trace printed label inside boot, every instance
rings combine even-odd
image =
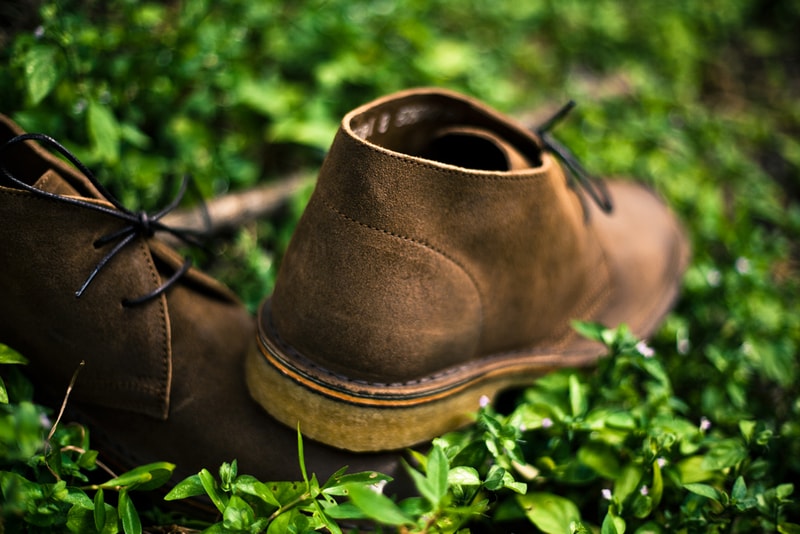
[[[371,141],[374,136],[385,134],[391,129],[412,126],[424,121],[436,120],[444,115],[441,108],[420,104],[408,104],[395,109],[379,109],[372,113],[366,113],[354,119],[351,124],[354,134],[362,139]]]

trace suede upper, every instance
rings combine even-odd
[[[345,117],[321,171],[316,188],[284,260],[273,297],[271,321],[281,341],[314,364],[352,378],[385,383],[410,381],[485,357],[517,351],[539,352],[568,351],[586,347],[569,326],[572,319],[597,320],[612,326],[625,321],[640,335],[650,334],[652,317],[638,312],[672,285],[685,242],[680,230],[660,201],[644,188],[623,183],[609,185],[626,197],[618,211],[607,215],[588,202],[589,214],[560,166],[533,133],[476,102],[445,91],[417,90],[393,95],[353,111]],[[456,165],[452,146],[443,159],[436,151],[437,136],[453,130],[497,138],[490,163],[474,169]],[[476,142],[464,147],[466,162],[476,162]],[[632,260],[616,261],[616,254],[629,255]],[[652,227],[656,234],[631,230]],[[499,158],[509,168],[497,168]],[[657,244],[647,242],[660,233]]]
[[[245,354],[255,343],[255,321],[229,289],[195,269],[190,269],[163,293],[146,303],[130,306],[122,302],[150,293],[181,268],[185,260],[156,237],[138,236],[109,260],[79,298],[75,293],[115,243],[96,246],[98,239],[122,228],[126,223],[115,216],[28,191],[0,173],[0,340],[18,350],[31,362],[26,368],[39,396],[51,403],[59,403],[81,361],[85,361],[69,398],[67,422],[75,418],[89,425],[93,448],[100,449],[102,461],[124,470],[155,460],[177,463],[174,482],[205,468],[216,470],[222,462],[238,461],[241,470],[265,480],[300,480],[296,428],[289,429],[272,418],[248,395],[243,366]],[[30,140],[0,150],[0,164],[17,179],[40,190],[86,201],[113,211],[114,207],[83,175]],[[400,468],[397,454],[356,456],[306,439],[305,448],[307,468],[323,479],[347,464],[354,470],[376,469],[391,475]],[[23,132],[7,118],[0,116],[0,146]]]

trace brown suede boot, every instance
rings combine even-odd
[[[111,198],[69,152],[46,136],[25,134],[6,117],[0,119],[0,341],[14,347],[31,360],[28,368],[38,393],[60,402],[75,370],[84,362],[68,404],[89,426],[92,446],[101,450],[101,459],[127,469],[146,462],[169,461],[177,464],[174,482],[205,467],[215,473],[222,462],[237,459],[240,471],[268,481],[299,480],[296,429],[283,426],[264,412],[248,395],[243,373],[244,356],[255,341],[254,320],[227,288],[193,268],[153,234],[157,231],[171,231],[159,222],[160,215],[132,214]],[[324,478],[348,464],[351,472],[376,469],[392,476],[398,467],[398,455],[353,455],[307,440],[304,447],[308,470]],[[78,166],[73,168],[43,149],[39,143],[58,150]]]
[[[639,185],[623,181],[604,184],[587,176],[569,152],[546,133],[552,122],[534,133],[474,100],[442,90],[420,89],[393,94],[352,111],[344,119],[320,174],[318,183],[282,263],[274,294],[263,304],[258,321],[260,350],[247,358],[249,391],[267,410],[292,427],[299,422],[306,433],[323,442],[354,450],[391,449],[424,441],[467,422],[482,398],[560,367],[589,365],[603,352],[603,347],[580,338],[570,326],[573,319],[601,322],[611,327],[626,322],[638,336],[648,337],[672,305],[690,254],[687,240],[675,218],[655,195]]]

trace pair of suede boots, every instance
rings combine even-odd
[[[62,395],[81,361],[85,361],[69,403],[90,427],[95,446],[128,467],[159,460],[177,463],[176,479],[236,458],[242,471],[265,480],[298,480],[296,427],[304,433],[306,466],[323,478],[343,466],[397,475],[401,450],[467,423],[482,398],[560,367],[590,365],[604,350],[571,330],[571,319],[628,325],[640,338],[650,335],[673,304],[690,254],[686,236],[668,208],[648,189],[628,181],[601,182],[587,176],[568,151],[550,136],[548,123],[534,132],[472,99],[445,90],[416,88],[382,98],[346,114],[321,170],[316,187],[283,260],[273,295],[265,300],[255,321],[227,288],[195,269],[158,237],[168,229],[157,214],[132,213],[113,199],[66,149],[45,135],[25,134],[6,117],[0,123],[0,340],[30,358],[28,369],[37,388],[53,396]],[[72,160],[72,166],[52,154],[52,149]]]

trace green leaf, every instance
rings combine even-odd
[[[289,527],[292,520],[292,516],[300,512],[296,509],[292,509],[287,512],[279,515],[270,523],[266,534],[285,534],[290,532]],[[209,529],[204,532],[204,534],[211,534]]]
[[[589,467],[603,477],[613,480],[620,476],[621,470],[619,463],[619,455],[612,447],[599,442],[590,442],[578,449],[577,457],[580,462]]]
[[[68,493],[64,498],[64,501],[74,505],[77,505],[89,509],[93,509],[94,503],[82,489],[71,486],[67,487]]]
[[[351,502],[346,502],[328,507],[325,512],[328,516],[334,519],[368,519],[368,517],[361,509]]]
[[[95,450],[88,450],[80,454],[77,462],[80,468],[90,470],[95,468],[98,455],[99,455],[99,451]]]
[[[317,500],[313,502],[317,511],[312,516],[320,523],[320,527],[325,527],[330,534],[342,534],[342,530],[335,521],[333,517],[327,514],[327,509],[323,509],[322,501]]]
[[[747,443],[751,442],[754,435],[755,429],[757,425],[756,421],[742,420],[739,423],[740,432]]]
[[[97,531],[102,532],[106,523],[104,500],[104,493],[102,488],[99,488],[96,492],[93,502],[94,506],[94,523]]]
[[[447,493],[448,485],[449,462],[442,448],[438,445],[433,447],[428,457],[427,468],[427,477],[432,493],[433,498],[432,502],[437,508]]]
[[[432,504],[438,502],[437,494],[435,490],[431,485],[431,481],[424,475],[404,462],[404,465],[407,471],[414,483],[417,490],[426,500]]]
[[[266,533],[271,534],[309,534],[314,530],[323,525],[318,521],[313,521],[307,515],[297,508],[291,508],[288,512],[280,514],[277,518],[270,523]],[[226,534],[231,531],[222,531]],[[263,530],[256,530],[257,533]]]
[[[123,140],[140,149],[145,149],[150,145],[151,141],[149,137],[133,125],[126,123],[120,124],[120,138]]]
[[[393,478],[375,471],[366,471],[364,472],[349,474],[336,474],[331,477],[322,488],[322,493],[329,495],[334,495],[339,496],[346,495],[346,486],[353,484],[359,484],[367,486],[372,486],[391,481]]]
[[[159,487],[169,480],[176,465],[165,462],[156,462],[137,467],[121,475],[102,484],[101,488],[114,489],[118,487],[126,487],[132,489],[138,489],[146,491],[154,489]]]
[[[205,494],[205,489],[198,474],[195,474],[188,477],[180,482],[169,491],[163,499],[169,501],[184,499]]]
[[[225,491],[230,491],[233,483],[238,473],[238,468],[237,461],[233,459],[233,463],[223,462],[219,469],[220,483],[221,488]]]
[[[302,497],[307,492],[307,486],[305,483],[295,482],[271,482],[268,485],[273,494],[279,503],[284,506]]]
[[[649,515],[653,508],[653,500],[649,495],[645,495],[641,493],[637,493],[631,506],[631,511],[634,516],[639,519],[643,519]]]
[[[490,469],[484,482],[484,486],[491,491],[498,491],[501,489],[509,489],[517,493],[524,494],[527,490],[527,484],[515,481],[514,477],[511,472],[510,472],[498,465],[493,465]]]
[[[739,501],[744,500],[747,496],[747,489],[746,484],[742,476],[739,476],[735,481],[732,489],[731,496],[734,500]]]
[[[276,507],[280,507],[280,503],[275,496],[273,492],[268,485],[249,475],[240,475],[235,481],[233,485],[233,491],[250,495],[258,498],[268,504]]]
[[[780,484],[777,486],[775,488],[776,495],[780,502],[786,502],[786,499],[792,494],[794,489],[794,485],[790,483],[786,484]]]
[[[518,482],[514,480],[512,475],[508,471],[504,477],[504,487],[516,493],[521,494],[525,494],[527,490],[527,484],[522,482]]]
[[[118,512],[125,534],[142,534],[142,525],[138,514],[130,498],[127,489],[122,489],[119,494]]]
[[[574,373],[569,376],[569,394],[571,411],[573,417],[578,417],[584,415],[587,409],[587,401],[583,387],[578,378]]]
[[[18,352],[6,345],[0,343],[0,364],[27,364],[28,360]]]
[[[528,518],[537,528],[548,534],[562,534],[569,531],[572,523],[580,521],[580,514],[578,508],[571,500],[547,492],[536,492],[517,496],[517,500]]]
[[[227,497],[220,491],[216,481],[213,476],[208,470],[204,468],[198,474],[200,480],[205,492],[220,512],[224,512],[227,505]]]
[[[408,516],[400,509],[396,503],[387,497],[363,486],[359,485],[354,485],[348,488],[351,501],[356,506],[368,517],[381,523],[382,524],[395,526],[410,525],[414,524],[413,519]]]
[[[496,465],[492,465],[488,473],[484,482],[484,486],[488,489],[492,491],[497,491],[503,487],[503,480],[506,473],[505,469],[495,464]]]
[[[649,521],[643,524],[636,529],[635,534],[660,534],[665,531],[659,524],[653,521]]]
[[[120,127],[115,116],[109,108],[95,101],[90,101],[87,113],[87,126],[92,145],[93,152],[102,163],[113,164],[118,162],[120,158]]]
[[[58,51],[56,47],[43,44],[31,48],[25,55],[24,61],[25,65],[25,77],[28,95],[32,106],[38,105],[55,87],[60,77],[59,70],[56,60]]]
[[[612,512],[612,507],[609,507],[609,511],[604,518],[601,528],[601,534],[624,534],[626,528],[626,524],[625,520]]]
[[[305,483],[308,484],[309,480],[307,473],[305,462],[303,442],[302,435],[300,429],[300,425],[298,421],[297,428],[297,447],[299,464],[301,471],[302,477]]]
[[[280,79],[259,80],[247,79],[241,79],[236,88],[235,94],[238,102],[267,118],[286,116],[290,112],[295,100],[301,98],[299,94],[288,89],[284,81]]]
[[[685,484],[707,481],[713,477],[714,473],[705,467],[705,461],[703,456],[692,456],[679,462],[677,465],[680,475],[681,482]]]
[[[705,455],[703,461],[703,468],[708,471],[719,470],[734,466],[747,457],[747,450],[741,439],[737,438],[732,438],[718,441],[710,444],[709,450]]]
[[[95,532],[95,523],[93,519],[93,510],[77,505],[73,505],[69,510],[67,514],[66,525],[65,525],[68,531],[76,534],[83,534],[89,532]]]
[[[0,379],[0,404],[8,404],[9,399],[8,397],[7,388],[6,390],[5,384],[1,376]]]
[[[709,485],[697,483],[691,483],[689,484],[683,484],[684,488],[693,493],[713,500],[721,503],[723,500],[722,494],[714,487]]]
[[[572,326],[575,331],[582,336],[590,340],[604,342],[603,334],[606,328],[603,324],[573,320],[572,322]]]
[[[653,476],[652,485],[650,489],[650,496],[654,507],[656,507],[660,504],[663,494],[664,487],[663,478],[661,467],[657,461],[652,462]]]
[[[636,428],[636,420],[629,412],[623,411],[615,411],[608,414],[605,419],[605,425],[610,428],[625,430],[632,430]]]
[[[223,524],[225,528],[233,530],[243,530],[248,529],[255,520],[255,513],[248,503],[240,497],[234,495],[231,496],[223,513]]]
[[[615,482],[614,489],[614,495],[618,502],[622,502],[639,487],[639,484],[643,475],[642,469],[638,466],[633,464],[629,464],[622,469],[621,474]]]
[[[448,483],[451,485],[472,486],[476,486],[481,484],[479,473],[475,468],[467,466],[458,466],[451,469],[448,474]]]

